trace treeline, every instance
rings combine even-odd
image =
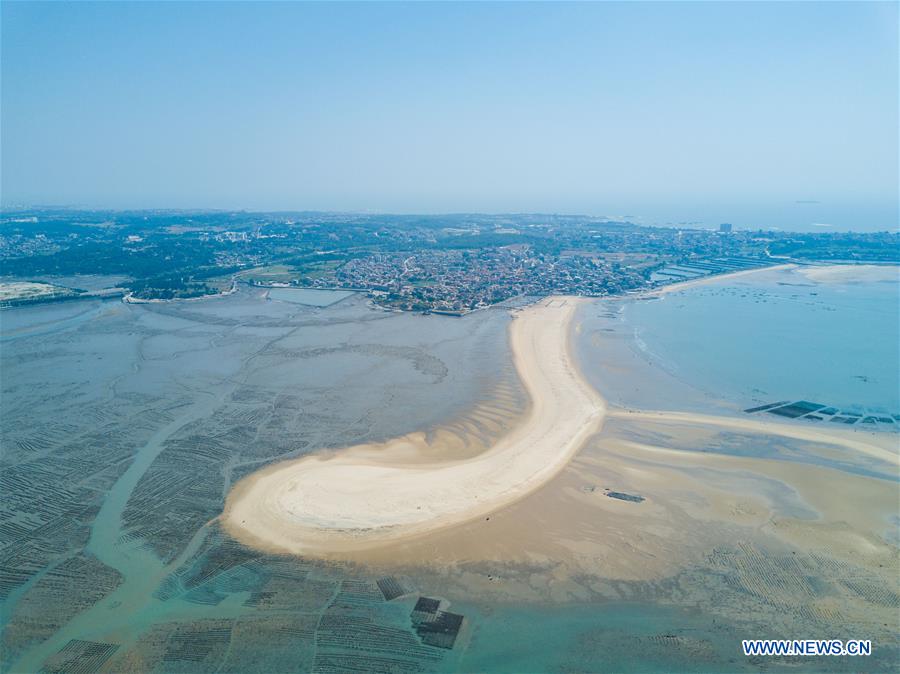
[[[815,260],[845,260],[891,262],[900,262],[900,234],[883,232],[882,233],[834,235],[798,235],[772,242],[769,247],[770,253],[777,255],[784,255],[800,259]]]
[[[3,274],[19,276],[93,274],[124,275],[139,277],[150,277],[177,270],[211,265],[215,263],[214,249],[198,241],[165,240],[152,245],[132,248],[116,243],[88,243],[73,246],[49,255],[41,255],[3,260]]]
[[[153,277],[136,279],[126,285],[136,298],[145,299],[166,299],[196,297],[219,293],[218,289],[205,283],[209,278],[224,276],[236,273],[242,269],[240,266],[214,267],[196,270],[186,273],[177,273],[158,275]]]

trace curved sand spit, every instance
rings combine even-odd
[[[607,409],[602,398],[580,375],[569,352],[569,330],[578,299],[556,296],[517,313],[510,327],[510,340],[516,368],[531,401],[519,424],[484,453],[467,460],[424,464],[421,457],[411,456],[409,437],[395,439],[373,449],[372,445],[347,448],[330,457],[312,456],[271,466],[245,478],[230,492],[221,521],[230,533],[248,544],[272,550],[311,554],[360,549],[442,528],[479,517],[521,498],[558,474],[589,436],[600,429]]]

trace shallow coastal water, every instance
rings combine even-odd
[[[329,306],[355,294],[347,291],[329,290],[323,290],[308,288],[284,288],[278,287],[272,288],[268,291],[268,297],[273,300],[291,302],[310,306],[323,307]]]
[[[507,345],[508,312],[502,307],[457,318],[382,312],[355,295],[323,308],[266,299],[265,290],[243,288],[236,295],[199,302],[140,305],[90,301],[17,309],[0,314],[4,466],[3,633],[4,669],[23,671],[77,665],[85,671],[348,671],[360,665],[398,671],[798,671],[796,661],[749,661],[738,653],[740,638],[826,636],[876,638],[876,657],[854,662],[819,659],[805,669],[892,671],[899,653],[893,622],[900,599],[895,582],[897,465],[840,445],[731,429],[701,428],[615,416],[562,473],[539,492],[488,518],[365,560],[309,560],[260,552],[228,539],[215,520],[233,482],[273,461],[426,429],[435,447],[451,447],[457,456],[477,451],[514,424],[525,403]],[[649,410],[691,409],[739,416],[744,399],[721,387],[654,368],[621,319],[621,300],[585,305],[573,343],[583,367],[609,401]],[[465,616],[451,649],[420,629],[413,612],[419,597],[440,598],[442,611]],[[742,306],[745,279],[712,285],[731,299],[719,311]],[[609,492],[641,496],[642,502],[617,501]],[[682,301],[676,293],[645,308]],[[616,363],[597,355],[632,354]],[[866,429],[851,432],[863,440],[877,435]]]
[[[661,397],[643,387],[618,381],[614,372],[595,362],[609,360],[609,353],[582,351],[583,360],[596,385],[623,405],[637,407],[690,406],[694,409],[723,405],[738,409],[778,401],[806,400],[857,412],[900,413],[900,287],[896,267],[886,267],[878,273],[818,282],[798,269],[780,270],[721,280],[648,299],[624,300],[610,310],[605,307],[607,321],[589,320],[585,329],[615,331],[625,343],[620,359],[643,360],[649,370],[663,371],[685,386],[679,396],[666,389]]]

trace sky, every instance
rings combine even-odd
[[[732,222],[741,227],[767,226],[818,231],[898,229],[898,3],[362,3],[3,3],[1,16],[0,183],[3,204],[45,204],[121,208],[198,208],[395,212],[533,212],[601,214],[651,224]]]

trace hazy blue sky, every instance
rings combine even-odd
[[[577,212],[641,217],[646,222],[729,220],[741,225],[882,229],[898,227],[898,7],[896,3],[308,4],[230,3],[26,4],[2,2],[2,202],[124,207],[196,207],[355,210],[406,212],[483,211]]]

